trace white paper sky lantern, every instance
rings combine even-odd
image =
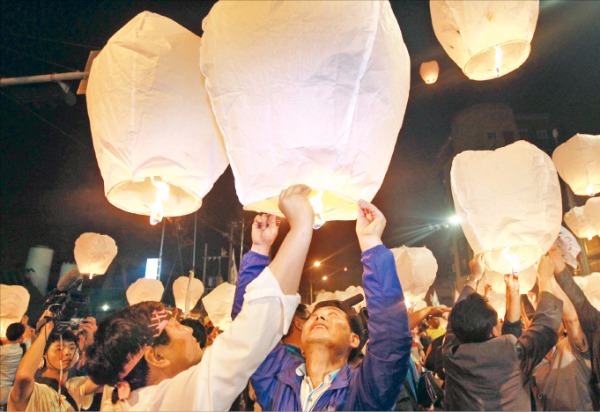
[[[586,297],[595,308],[600,311],[600,273],[596,272],[591,274],[588,276],[576,276],[572,279],[577,283],[584,293]]]
[[[564,220],[567,225],[572,232],[578,237],[584,239],[590,239],[597,234],[595,229],[591,225],[584,213],[584,207],[574,207],[568,212],[564,216]]]
[[[501,273],[508,273],[532,266],[550,247],[556,239],[560,230],[562,218],[562,205],[560,188],[557,174],[550,157],[530,143],[519,141],[508,146],[492,151],[466,151],[455,156],[451,170],[451,185],[456,213],[460,216],[462,229],[475,255],[482,253],[483,262],[488,269]]]
[[[171,20],[153,13],[143,12],[130,21],[111,38],[93,63],[87,88],[87,103],[95,152],[105,185],[105,193],[109,202],[119,208],[132,213],[152,216],[152,224],[162,220],[160,208],[166,217],[190,214],[200,208],[203,198],[228,165],[225,151],[204,86],[203,78],[198,65],[200,38]]]
[[[343,301],[356,295],[359,294],[365,295],[363,288],[361,286],[357,286],[359,287],[351,285],[345,291],[337,290],[334,292],[324,291],[319,293],[315,299],[314,303],[309,307],[309,310],[312,311],[315,305],[321,301],[334,300],[338,300]],[[363,300],[352,307],[359,312],[361,308],[366,307],[366,302],[363,298]]]
[[[204,292],[204,285],[199,279],[195,278],[190,279],[190,276],[181,276],[173,282],[173,291],[176,307],[186,313],[186,301],[189,289],[189,295],[188,310],[193,309]]]
[[[15,285],[10,285],[0,284],[0,337],[5,337],[7,327],[11,324],[21,322],[22,317],[26,312],[28,308],[30,298],[30,294],[23,286]]]
[[[596,135],[577,134],[566,142],[557,147],[552,154],[552,159],[560,176],[570,187],[574,194],[581,196],[592,196],[600,192],[600,135]]]
[[[436,82],[438,78],[439,72],[439,66],[436,60],[432,60],[434,61],[423,62],[420,67],[419,73],[426,84],[432,84]]]
[[[133,305],[138,303],[147,301],[156,302],[160,302],[165,288],[159,280],[153,279],[139,278],[127,288],[126,295],[129,305]]]
[[[207,313],[214,326],[218,326],[222,330],[228,329],[232,322],[231,313],[235,291],[235,286],[229,283],[223,282],[201,300]]]
[[[518,275],[519,279],[519,288],[520,294],[526,294],[533,288],[537,280],[537,264],[523,270],[519,271]],[[489,284],[494,292],[506,294],[506,284],[504,280],[504,274],[492,271],[486,271],[481,281],[482,284]]]
[[[583,206],[585,215],[588,222],[598,236],[600,236],[600,197],[595,197],[587,200],[585,205]]]
[[[536,27],[539,11],[539,0],[504,0],[500,1],[490,0],[486,1],[464,0],[430,0],[430,7],[433,27],[436,37],[446,52],[469,79],[476,80],[488,80],[507,74],[521,66],[529,56],[531,48],[530,44]]]
[[[96,233],[87,232],[79,236],[75,243],[74,254],[78,269],[80,273],[89,275],[90,279],[95,275],[104,275],[109,266],[116,255],[118,250],[116,243],[110,236]]]
[[[431,251],[425,247],[410,247],[402,246],[400,247],[391,249],[395,258],[397,273],[405,295],[405,299],[410,302],[419,300],[424,298],[428,290],[435,280],[436,275],[438,268],[437,262]]]
[[[238,197],[246,210],[278,213],[277,200],[280,191],[292,184],[303,183],[315,189],[314,196],[321,194],[323,209],[317,213],[322,221],[355,219],[357,214],[356,201],[360,198],[370,201],[379,189],[388,167],[405,111],[410,83],[410,60],[397,22],[388,1],[332,1],[314,2],[292,1],[226,1],[217,3],[203,22],[204,33],[201,50],[201,68],[206,78],[206,88],[223,135],[234,175]]]

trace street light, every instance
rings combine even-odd
[[[328,279],[328,276],[324,275],[323,277],[322,275],[322,280],[325,281]]]
[[[315,261],[313,266],[315,267],[319,267],[321,266],[321,262],[319,261]]]

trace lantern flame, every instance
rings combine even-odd
[[[587,188],[587,193],[589,197],[590,195],[590,197],[594,195],[593,187],[591,183],[590,183]]]
[[[89,279],[92,280],[93,276],[93,273],[90,273],[89,275]]]
[[[323,217],[322,212],[323,214],[323,200],[322,202],[323,191],[319,190],[315,195],[310,197],[309,200],[313,208],[314,212],[314,216],[313,229],[319,229],[324,225],[326,221]]]
[[[503,249],[502,254],[504,258],[508,260],[511,264],[512,270],[512,274],[516,276],[519,272],[520,268],[519,267],[519,263],[518,256],[511,253],[510,252],[510,248],[507,247]]]
[[[495,68],[496,76],[497,78],[501,76],[502,61],[503,53],[500,47],[499,46],[495,46],[495,52],[496,50],[495,59]]]
[[[161,222],[164,216],[164,201],[168,200],[169,194],[169,187],[167,183],[161,181],[157,181],[151,176],[151,182],[156,188],[156,199],[154,203],[150,206],[151,211],[150,220],[150,225],[155,225]]]

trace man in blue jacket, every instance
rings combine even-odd
[[[356,231],[361,249],[364,268],[363,283],[369,316],[368,324],[369,340],[364,361],[354,370],[347,363],[349,358],[362,344],[354,313],[342,302],[335,301],[317,306],[304,325],[302,332],[302,348],[306,363],[289,353],[283,344],[277,345],[254,374],[251,379],[259,403],[264,410],[332,411],[337,410],[390,410],[394,407],[407,370],[412,340],[408,326],[408,315],[392,252],[382,244],[381,238],[386,222],[382,213],[373,204],[360,200]],[[252,250],[243,258],[231,316],[235,317],[242,305],[245,287],[269,262],[267,255],[277,233],[277,225],[273,216],[256,216],[252,233],[253,243]]]

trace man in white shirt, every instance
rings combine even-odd
[[[247,288],[244,305],[239,315],[228,330],[219,335],[211,346],[203,353],[194,339],[190,330],[169,317],[162,304],[146,302],[126,308],[110,317],[100,324],[94,343],[87,351],[87,368],[92,379],[99,384],[116,385],[117,409],[149,411],[188,410],[215,411],[228,409],[235,398],[245,387],[250,376],[287,330],[300,299],[296,293],[312,235],[314,212],[308,199],[311,189],[304,185],[295,185],[281,192],[278,206],[290,223],[290,230],[273,261]]]
[[[0,405],[5,405],[8,400],[8,396],[13,385],[16,371],[19,364],[24,353],[24,345],[26,340],[30,339],[30,330],[22,323],[14,323],[9,325],[6,331],[6,342],[0,348]]]

